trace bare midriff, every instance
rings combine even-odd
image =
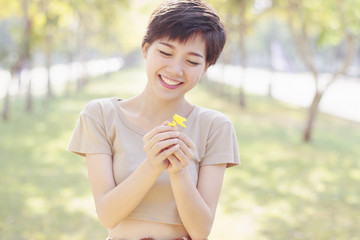
[[[116,227],[112,229],[108,229],[109,237],[116,239],[127,240],[137,240],[143,238],[153,238],[157,240],[166,240],[180,238],[188,235],[183,225],[177,225],[146,221],[140,220],[131,220],[127,219],[120,222]]]

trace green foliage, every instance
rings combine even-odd
[[[69,140],[79,112],[89,99],[99,97],[107,92],[111,95],[116,93],[109,91],[109,87],[98,82],[86,88],[84,93],[71,98],[60,98],[44,103],[41,99],[37,99],[34,113],[30,116],[22,114],[21,99],[15,99],[11,102],[14,105],[11,122],[0,122],[0,193],[1,197],[0,204],[0,239],[20,240],[25,239],[42,240],[54,238],[67,240],[94,239],[105,239],[106,232],[99,223],[96,218],[91,192],[88,184],[85,160],[65,151],[66,147]],[[119,87],[119,94],[128,98],[134,85],[126,87]],[[119,76],[126,82],[139,75],[129,76],[125,73]],[[114,85],[117,75],[108,78],[108,82]]]
[[[215,97],[207,92],[198,92],[194,100],[200,103],[224,112],[233,120],[238,136],[240,154],[242,162],[242,167],[228,169],[225,178],[224,188],[220,200],[220,204],[212,235],[212,239],[245,239],[263,240],[312,239],[320,240],[335,239],[347,240],[356,238],[360,233],[357,227],[360,223],[359,178],[359,157],[360,131],[359,124],[320,114],[314,135],[314,142],[310,144],[303,144],[300,135],[302,128],[303,116],[306,110],[261,97],[250,95],[248,99],[249,105],[246,111],[242,110],[236,105]],[[232,102],[238,102],[234,98]]]
[[[6,18],[10,17],[17,13],[18,9],[19,9],[19,5],[18,1],[12,1],[0,0],[0,21],[1,21]]]
[[[187,98],[196,104],[222,111],[232,119],[237,133],[242,166],[228,169],[213,230],[210,239],[236,240],[240,238],[251,240],[270,240],[307,239],[326,240],[331,239],[344,240],[355,239],[360,233],[360,188],[359,183],[360,130],[357,124],[325,115],[319,115],[313,144],[303,144],[300,135],[305,110],[262,97],[249,95],[249,106],[245,111],[239,108],[236,100],[230,101],[220,98],[209,92],[206,85],[202,84],[189,93]],[[0,239],[16,240],[27,239],[39,240],[55,238],[65,240],[105,239],[106,232],[96,219],[92,197],[86,174],[86,165],[84,159],[65,151],[79,112],[90,99],[113,96],[128,98],[142,90],[146,82],[146,72],[136,68],[96,78],[81,93],[71,97],[58,98],[51,102],[36,101],[34,114],[30,116],[22,114],[21,101],[13,99],[12,103],[17,107],[12,111],[12,121],[0,124],[0,220]]]
[[[47,53],[51,51],[53,55],[61,53],[70,53],[75,57],[83,57],[84,53],[90,52],[105,56],[113,55],[131,51],[138,46],[127,44],[134,39],[138,39],[138,35],[133,35],[130,30],[121,28],[121,25],[134,26],[129,23],[128,19],[136,23],[137,18],[124,18],[124,13],[128,14],[129,7],[127,0],[94,0],[88,1],[70,0],[66,1],[58,0],[26,0],[28,1],[16,0],[12,1],[0,0],[0,24],[3,20],[4,22],[13,23],[7,27],[11,30],[9,33],[12,45],[17,46],[30,45],[30,54],[39,53]],[[28,7],[27,16],[31,27],[30,33],[27,37],[24,32],[25,26],[24,2]],[[15,51],[21,55],[23,50],[20,46]],[[0,48],[6,47],[0,41]],[[15,20],[19,20],[17,25]]]
[[[360,13],[356,6],[360,6],[360,0],[347,0],[343,1],[331,0],[306,0],[298,1],[288,0],[282,2],[283,9],[288,12],[288,14],[293,15],[294,26],[296,27],[296,31],[300,32],[303,31],[302,26],[305,26],[305,30],[307,35],[312,38],[315,39],[318,46],[336,46],[343,40],[345,33],[349,32],[354,36],[359,36],[360,32],[359,22],[360,20]]]
[[[240,48],[235,45],[239,45],[241,40],[245,35],[247,36],[254,32],[254,28],[255,22],[257,22],[263,13],[264,9],[260,10],[255,9],[256,1],[250,0],[233,0],[229,1],[223,0],[210,0],[209,3],[214,7],[216,11],[220,16],[224,24],[227,31],[227,44],[224,50],[227,54],[231,54],[234,50]]]
[[[10,69],[10,68],[18,58],[19,52],[18,54],[17,49],[21,46],[17,45],[20,42],[16,41],[15,40],[16,34],[9,34],[9,32],[13,31],[10,26],[18,25],[15,22],[19,22],[14,19],[11,21],[9,20],[0,22],[0,65],[1,67],[6,69]]]
[[[26,41],[31,41],[32,51],[42,52],[45,39],[51,37],[52,50],[55,54],[70,53],[76,57],[81,55],[79,46],[85,47],[85,51],[96,53],[101,56],[127,54],[139,48],[141,41],[150,13],[160,1],[120,0],[29,0],[25,1],[17,0],[0,0],[0,21],[6,21],[14,24],[9,27],[13,46],[21,46]],[[337,45],[343,41],[344,32],[349,32],[356,36],[360,36],[360,7],[360,0],[347,0],[343,1],[333,0],[239,0],[209,0],[208,2],[213,5],[224,21],[228,32],[228,43],[225,47],[225,53],[230,55],[238,51],[240,42],[245,35],[256,35],[257,29],[255,23],[261,22],[265,24],[269,18],[263,18],[262,16],[271,14],[283,23],[287,23],[289,14],[294,16],[294,25],[297,32],[301,32],[301,23],[305,21],[307,35],[309,36],[316,47],[329,47]],[[24,25],[22,3],[27,2],[29,6],[29,15],[32,25],[32,32],[30,38],[25,37],[23,33]],[[297,12],[288,9],[291,2],[297,6]],[[0,41],[0,48],[6,47]],[[15,51],[21,52],[21,48]]]

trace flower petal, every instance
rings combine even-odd
[[[172,123],[168,123],[169,126],[175,127],[176,126],[176,122],[174,120]]]
[[[177,123],[178,124],[184,127],[185,129],[186,127],[186,125],[182,122],[187,121],[187,119],[178,115],[179,114],[175,114],[173,117],[174,119]]]
[[[178,124],[184,127],[185,129],[186,127],[186,125],[182,122],[187,121],[187,119],[177,114],[176,113],[173,117],[173,121],[172,123],[168,123],[168,125],[173,127],[177,125]]]

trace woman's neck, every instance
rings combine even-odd
[[[159,120],[164,120],[168,119],[170,121],[172,118],[173,114],[177,113],[181,115],[186,115],[191,105],[186,101],[184,97],[179,99],[170,100],[158,98],[158,97],[151,95],[145,91],[133,99],[136,100],[139,112],[140,115],[144,117],[150,119]]]
[[[121,103],[123,110],[125,110],[128,120],[132,121],[136,125],[140,126],[146,130],[149,130],[156,126],[161,125],[165,121],[172,121],[173,115],[176,113],[182,116],[186,117],[190,114],[194,107],[186,101],[185,98],[173,100],[162,99],[147,93],[148,92],[144,91],[136,96],[132,98]]]

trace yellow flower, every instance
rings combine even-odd
[[[169,126],[175,127],[177,125],[175,121],[175,119],[172,123],[168,123]]]
[[[186,125],[182,122],[187,121],[187,119],[178,115],[179,114],[175,114],[173,117],[173,121],[172,123],[168,123],[169,126],[176,126],[178,124],[184,127],[185,129],[186,127]]]

